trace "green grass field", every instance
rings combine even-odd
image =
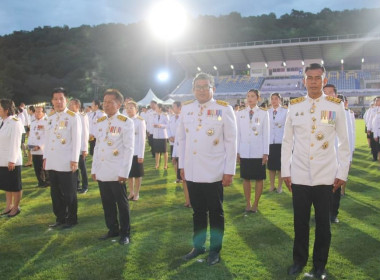
[[[226,224],[221,263],[211,267],[198,260],[183,262],[180,258],[191,249],[192,225],[192,210],[184,207],[183,189],[175,183],[174,169],[155,171],[152,157],[147,153],[145,164],[145,175],[139,201],[130,203],[132,233],[130,246],[122,246],[110,240],[100,242],[97,238],[107,232],[97,184],[91,181],[88,194],[78,196],[79,212],[79,225],[69,230],[48,230],[48,224],[55,221],[51,206],[50,189],[35,189],[36,181],[32,168],[23,168],[23,183],[24,195],[21,203],[22,211],[20,215],[12,219],[0,218],[0,279],[267,279],[305,279],[303,273],[297,277],[288,277],[285,270],[292,263],[293,221],[291,194],[286,190],[281,194],[269,193],[269,179],[266,180],[264,193],[261,199],[258,213],[245,216],[243,212],[245,205],[242,183],[238,176],[235,177],[233,186],[225,189],[225,201],[224,205]],[[347,187],[346,196],[342,198],[339,218],[341,223],[332,225],[332,241],[327,268],[329,279],[380,279],[380,192],[378,163],[371,162],[371,155],[365,138],[363,120],[357,120],[357,130],[356,149]],[[314,239],[314,225],[311,221],[310,256]],[[3,191],[0,195],[0,209],[4,208],[5,196]],[[312,267],[311,256],[304,272],[309,272]]]

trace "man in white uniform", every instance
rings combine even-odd
[[[129,175],[132,163],[134,148],[134,126],[133,121],[126,116],[120,114],[119,110],[123,102],[123,96],[118,90],[110,89],[104,93],[104,100],[103,105],[106,115],[98,120],[94,130],[94,135],[97,140],[95,147],[91,172],[93,180],[98,181],[104,212],[106,224],[108,232],[99,239],[103,240],[120,235],[119,244],[124,245],[129,244],[130,232],[130,219],[126,188],[126,181]],[[119,210],[119,220],[116,218]]]
[[[331,193],[339,188],[347,179],[349,167],[350,150],[349,145],[347,127],[343,104],[340,99],[327,96],[323,93],[323,87],[327,82],[324,66],[314,63],[305,68],[304,84],[307,90],[307,95],[292,100],[287,116],[282,147],[282,161],[281,170],[284,181],[292,193],[294,214],[294,227],[295,235],[293,251],[293,265],[288,268],[288,275],[299,274],[308,261],[309,237],[309,225],[311,206],[314,205],[315,213],[316,228],[313,257],[314,274],[317,278],[326,279],[325,267],[327,263],[329,249],[331,240],[330,221],[330,213]],[[338,149],[336,152],[335,143],[336,137],[338,137]]]
[[[223,101],[217,101],[212,98],[215,90],[214,77],[204,73],[200,73],[193,79],[193,92],[197,100],[186,103],[182,108],[176,136],[178,142],[179,162],[182,177],[187,183],[191,203],[194,212],[193,217],[194,230],[193,237],[193,248],[191,252],[184,256],[184,260],[190,260],[205,252],[204,244],[206,240],[206,234],[208,221],[207,216],[209,216],[210,224],[210,252],[206,262],[211,266],[221,261],[219,253],[222,247],[222,241],[224,233],[223,188],[230,185],[236,168],[237,142],[237,128],[235,116],[232,107]]]
[[[75,178],[81,146],[81,124],[79,116],[66,108],[67,100],[66,90],[62,88],[55,88],[52,94],[52,103],[54,107],[54,112],[48,118],[48,123],[46,132],[44,155],[43,153],[44,165],[44,169],[49,171],[49,177],[51,184],[51,195],[54,213],[56,217],[56,223],[49,226],[53,228],[63,224],[63,228],[70,228],[77,224],[77,200]]]

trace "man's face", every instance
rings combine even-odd
[[[63,93],[54,93],[53,95],[52,102],[54,109],[57,112],[63,112],[66,107],[67,102],[66,98]]]
[[[195,97],[198,101],[198,102],[202,104],[207,102],[212,99],[215,88],[211,86],[210,81],[206,79],[207,80],[196,80],[193,87],[193,92]]]
[[[304,84],[310,96],[319,96],[322,92],[323,87],[327,82],[327,78],[324,77],[323,72],[321,69],[311,69],[313,70],[309,70],[305,73]]]
[[[251,92],[248,92],[246,96],[247,104],[252,107],[256,106],[258,102],[258,97],[255,92],[249,91]]]
[[[172,109],[174,113],[175,114],[179,114],[181,110],[180,107],[179,107],[175,104],[172,105]]]
[[[152,103],[151,101],[150,106],[153,111],[156,111],[157,104],[153,102]]]
[[[94,103],[96,102],[92,102],[91,106],[91,110],[94,112],[98,110],[98,106]]]
[[[279,106],[280,102],[280,98],[278,96],[274,95],[272,96],[271,97],[271,105],[276,108]]]
[[[79,107],[74,101],[70,101],[69,104],[68,108],[72,111],[76,113],[79,111]]]
[[[375,106],[380,106],[380,98],[376,98]]]
[[[44,116],[43,108],[41,107],[37,107],[36,106],[35,111],[34,115],[35,113],[35,118],[39,120],[40,119]]]
[[[325,87],[323,90],[326,95],[334,97],[337,97],[337,94],[335,92],[333,87]]]
[[[111,95],[106,95],[104,96],[103,107],[104,111],[108,116],[112,116],[117,113],[121,106],[121,103],[117,100],[115,96]]]

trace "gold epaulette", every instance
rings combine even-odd
[[[49,117],[55,114],[56,112],[55,111],[51,111],[48,116]]]
[[[288,106],[282,106],[282,108],[287,109],[288,109]]]
[[[123,115],[119,115],[116,117],[120,120],[125,122],[126,120],[127,122],[127,117]]]
[[[15,121],[19,121],[19,119],[15,117],[11,118]]]
[[[350,109],[350,113],[354,113],[354,111]]]
[[[267,111],[268,109],[269,108],[263,107],[258,107],[262,110]]]
[[[68,112],[66,113],[73,117],[75,116],[75,113],[73,111],[69,110],[65,111]]]
[[[140,116],[137,116],[138,119],[143,120],[145,119]]]
[[[107,117],[105,116],[102,117],[97,120],[97,123],[104,121]]]
[[[225,107],[229,105],[229,103],[225,101],[221,100],[216,100],[216,103],[220,105],[225,106]]]
[[[195,101],[193,100],[187,100],[189,101],[185,101],[183,104],[183,105],[187,105],[192,103]]]
[[[334,103],[339,104],[342,100],[339,98],[338,98],[331,96],[326,96],[326,100]]]
[[[301,96],[303,97],[300,97],[290,100],[290,104],[292,105],[303,102],[304,100],[305,102],[305,97]]]

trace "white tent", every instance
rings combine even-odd
[[[164,103],[164,101],[160,99],[155,95],[151,89],[149,89],[149,90],[143,99],[137,102],[139,106],[145,106],[149,105],[152,100],[156,101],[158,103]]]

